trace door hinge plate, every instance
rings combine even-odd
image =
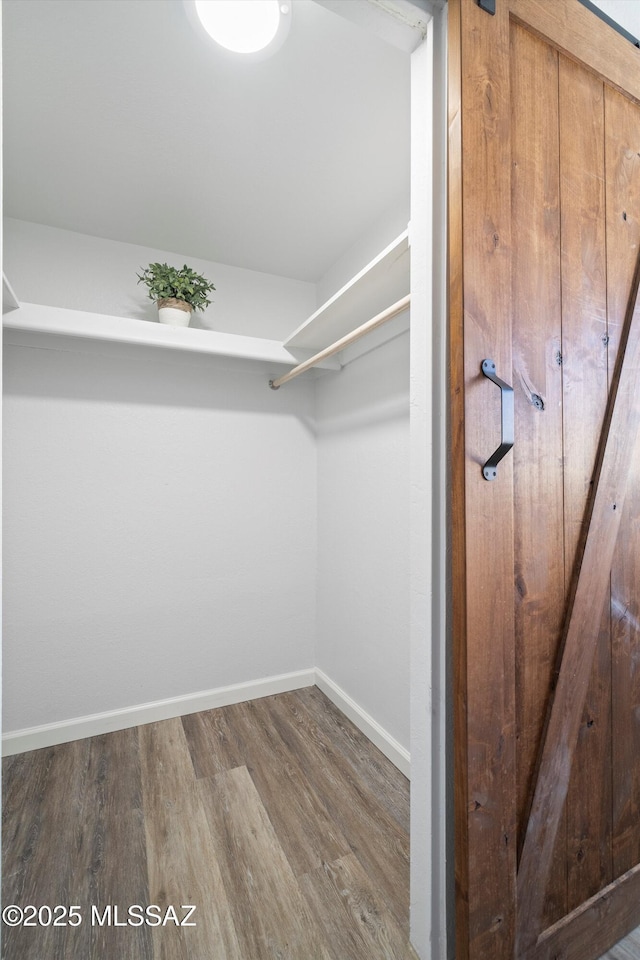
[[[486,12],[494,16],[496,12],[496,0],[477,0],[478,6]]]

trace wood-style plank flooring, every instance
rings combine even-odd
[[[409,892],[408,781],[336,708],[314,687],[15,756],[3,760],[3,905],[77,905],[83,921],[76,926],[3,927],[2,960],[325,960],[416,960],[408,939]],[[194,926],[180,927],[170,912],[164,925],[129,925],[128,907],[135,904],[160,906],[151,920],[166,918],[168,905],[175,905],[178,922],[184,915],[183,904],[195,904]],[[111,904],[110,923],[99,924]],[[131,918],[137,924],[144,918],[135,910]]]

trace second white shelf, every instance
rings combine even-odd
[[[304,348],[318,351],[336,341],[407,295],[410,291],[410,278],[409,233],[408,229],[391,243],[291,334],[285,342],[286,347]]]

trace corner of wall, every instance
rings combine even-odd
[[[391,206],[371,224],[370,228],[329,267],[316,283],[317,307],[321,306],[351,278],[356,274],[374,257],[406,229],[409,221],[409,195],[403,192]]]

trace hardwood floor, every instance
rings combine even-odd
[[[79,906],[63,926],[3,927],[3,960],[224,960],[416,960],[408,939],[409,890],[408,781],[315,687],[6,758],[3,762],[3,906]],[[165,920],[163,925],[146,925],[140,912],[126,913],[132,904],[156,904],[161,909],[149,920]],[[184,916],[183,903],[197,906],[189,927],[177,925]]]

